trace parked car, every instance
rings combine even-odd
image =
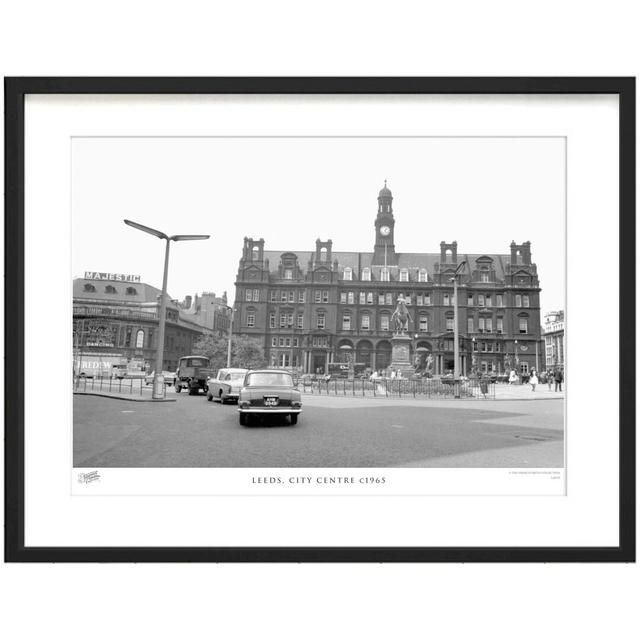
[[[164,382],[167,387],[175,385],[176,376],[175,372],[163,371],[162,374],[164,377]],[[155,372],[151,372],[145,376],[145,385],[152,385],[153,383]]]
[[[208,401],[215,399],[223,403],[229,400],[237,400],[241,388],[242,388],[246,374],[249,370],[240,368],[225,368],[219,370],[215,377],[210,377],[207,383],[208,387],[207,396]]]
[[[294,384],[293,378],[290,373],[280,370],[257,370],[246,373],[243,386],[239,393],[238,402],[239,421],[241,425],[248,426],[254,418],[272,415],[288,416],[291,424],[295,425],[302,410],[301,394]]]

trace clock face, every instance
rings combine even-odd
[[[390,233],[390,227],[385,225],[380,228],[380,231],[381,235],[386,236],[388,236]]]

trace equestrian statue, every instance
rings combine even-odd
[[[404,297],[401,293],[398,298],[396,307],[391,317],[392,324],[396,333],[403,334],[408,331],[408,326],[409,320],[412,320]]]

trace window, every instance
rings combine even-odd
[[[388,331],[389,329],[389,323],[390,319],[388,314],[382,314],[380,317],[380,327],[382,331]]]
[[[380,305],[384,305],[385,303],[385,295],[383,294],[378,294],[378,304]]]
[[[255,325],[255,312],[251,312],[247,314],[246,325],[248,327],[254,327]]]
[[[421,282],[427,282],[427,270],[423,268],[419,270],[418,277],[418,281]]]
[[[425,293],[424,296],[424,304],[428,306],[429,305],[431,305],[431,300],[430,295],[429,293]]]
[[[348,267],[344,269],[343,274],[343,279],[351,281],[352,279],[352,269]]]
[[[409,273],[407,269],[401,269],[400,272],[400,281],[403,282],[408,282],[409,280]]]
[[[340,297],[340,301],[342,304],[346,304],[347,302],[347,293],[345,292],[341,292]]]
[[[516,294],[515,299],[515,306],[518,307],[522,307],[522,297],[520,294]]]
[[[111,285],[107,285],[105,288],[105,293],[114,294],[118,293],[115,287]]]
[[[366,301],[367,304],[373,304],[373,294],[372,292],[368,292],[367,294]]]
[[[295,301],[295,291],[292,290],[288,292],[288,302],[290,303],[294,303]]]
[[[250,289],[246,289],[245,294],[245,301],[252,301],[252,290]]]
[[[381,271],[381,281],[389,281],[390,279],[389,269],[385,267]]]
[[[469,317],[467,320],[467,329],[468,333],[473,333],[474,331],[474,321],[473,317]]]
[[[315,299],[315,303],[321,303],[322,301],[322,292],[319,290],[315,290],[314,299]]]
[[[279,326],[282,328],[286,327],[286,315],[287,314],[281,313],[279,319]]]
[[[317,313],[316,322],[316,327],[319,329],[324,329],[325,327],[325,313],[323,312],[319,312]]]
[[[288,298],[288,296],[287,291],[283,291],[285,290],[281,291],[281,295],[280,298],[281,302],[287,302]]]
[[[450,301],[451,297],[450,294],[446,293],[444,293],[443,296],[443,304],[444,306],[448,306],[451,304]]]
[[[284,272],[284,279],[290,280],[293,279],[293,270],[291,269],[285,269]]]
[[[394,304],[393,303],[393,295],[390,293],[386,293],[385,296],[385,304],[390,305]]]
[[[485,329],[485,318],[481,317],[478,320],[478,332],[482,333]]]
[[[290,347],[291,345],[291,339],[290,337],[286,337],[285,341],[285,345],[286,347]]]
[[[526,318],[519,318],[519,332],[522,333],[528,333],[528,319]]]
[[[136,335],[136,342],[135,346],[138,350],[139,349],[143,348],[144,344],[144,332],[143,330],[139,330]]]
[[[299,329],[303,329],[304,327],[304,315],[301,313],[300,312],[297,316],[297,328]]]
[[[497,318],[496,321],[496,329],[497,333],[502,333],[503,331],[503,318]]]
[[[354,304],[355,299],[355,295],[353,291],[349,291],[347,297],[348,303],[350,304]]]
[[[294,347],[298,347],[299,345],[299,341],[298,337],[294,337],[293,339],[292,337],[292,346]]]
[[[362,270],[361,279],[364,281],[370,281],[371,279],[371,272],[370,268],[365,268]]]
[[[487,344],[486,342],[482,342],[480,346],[480,350],[483,352],[486,352],[487,350]]]
[[[417,294],[416,299],[416,305],[418,306],[422,306],[423,304],[423,298],[422,294]]]
[[[427,332],[428,330],[428,317],[425,315],[421,315],[419,318],[419,330],[422,332]]]
[[[300,290],[298,293],[298,302],[300,303],[304,303],[305,301],[305,292],[304,290]]]
[[[276,315],[273,311],[269,316],[269,327],[272,328],[276,328]]]
[[[345,330],[350,330],[351,328],[351,315],[349,314],[343,314],[342,321],[342,329]]]
[[[486,295],[485,298],[485,305],[488,307],[492,306],[492,300],[490,295]]]
[[[529,296],[527,295],[523,295],[523,307],[527,308],[530,306],[529,303]]]
[[[130,347],[131,345],[132,333],[132,329],[129,327],[127,327],[125,335],[125,342],[124,346],[126,347]]]
[[[276,302],[277,298],[277,291],[275,290],[271,290],[270,295],[270,301],[272,302]]]
[[[503,295],[501,294],[497,294],[496,297],[496,306],[501,307],[503,306]]]
[[[454,330],[454,318],[446,318],[446,331],[451,332],[455,331]]]
[[[485,298],[483,294],[478,294],[478,306],[482,307],[485,306]]]
[[[366,304],[366,293],[364,292],[360,292],[359,295],[359,304],[363,304],[362,305]]]
[[[322,302],[324,303],[328,303],[329,301],[329,291],[325,290],[323,291],[322,292]]]
[[[361,328],[364,330],[369,330],[370,328],[370,316],[367,314],[363,314],[361,317]]]
[[[474,305],[474,301],[473,294],[468,294],[467,303],[468,306],[472,306]]]
[[[126,290],[126,294],[129,295],[137,295],[137,290],[133,287],[127,287]]]
[[[492,332],[492,318],[488,317],[490,318],[486,318],[485,323],[485,327],[487,332],[490,333]]]
[[[84,291],[87,292],[95,292],[96,290],[95,286],[91,284],[87,283],[84,286]]]
[[[293,325],[293,313],[287,313],[286,315],[287,323],[287,327],[292,327]]]

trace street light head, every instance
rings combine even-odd
[[[168,239],[167,235],[160,231],[130,220],[124,219],[124,223],[139,230],[143,231],[150,234],[162,239]]]
[[[210,238],[210,235],[174,235],[169,238],[170,240],[175,241],[200,240],[205,240]]]

